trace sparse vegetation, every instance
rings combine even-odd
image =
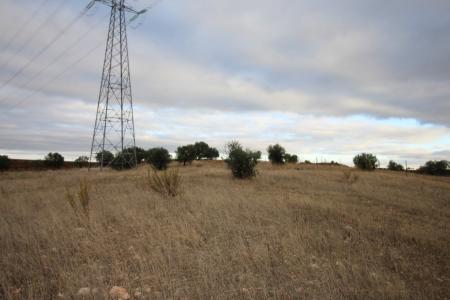
[[[442,161],[428,161],[425,165],[420,167],[418,171],[418,173],[431,175],[438,176],[450,176],[450,162],[445,160],[440,160]]]
[[[399,164],[394,161],[390,160],[388,166],[388,170],[395,171],[404,171],[404,167],[400,164]]]
[[[150,164],[156,169],[159,170],[163,170],[167,169],[167,167],[171,160],[171,157],[167,149],[161,147],[159,148],[153,148],[148,150],[147,155],[146,161]]]
[[[0,155],[0,171],[4,171],[9,169],[10,165],[10,161],[9,157],[4,155]]]
[[[269,161],[273,164],[284,164],[285,162],[285,156],[286,152],[284,148],[280,145],[278,144],[274,144],[276,145],[270,145],[267,149]]]
[[[368,170],[371,171],[376,169],[379,165],[379,164],[378,160],[376,156],[370,153],[361,153],[354,157],[353,161],[355,166],[360,169],[364,170]]]
[[[302,165],[302,172],[290,164],[281,169],[264,162],[257,164],[259,176],[253,181],[232,181],[224,162],[204,161],[201,168],[179,168],[183,188],[182,201],[170,201],[135,179],[146,178],[147,170],[142,167],[129,173],[104,172],[94,169],[89,172],[77,169],[48,172],[10,172],[0,174],[0,270],[0,299],[114,299],[119,292],[133,299],[374,299],[447,299],[449,294],[450,212],[448,197],[450,190],[450,177],[405,176],[394,172],[363,172],[345,167],[324,165]],[[79,202],[80,180],[84,175],[89,186],[89,224]],[[65,186],[73,193],[80,214],[77,218],[65,198]],[[343,170],[359,177],[350,185]]]
[[[254,177],[256,174],[256,166],[261,156],[261,152],[259,151],[254,152],[250,150],[244,150],[241,144],[237,141],[233,141],[227,144],[226,149],[228,156],[225,161],[232,172],[232,174],[235,178],[244,179]]]
[[[149,170],[147,174],[147,182],[150,187],[155,191],[164,196],[170,197],[174,197],[178,196],[181,192],[182,180],[178,168],[173,168],[158,172],[155,170]]]
[[[64,157],[60,154],[56,152],[54,153],[48,153],[47,156],[45,156],[44,160],[47,167],[54,168],[59,168],[63,167],[64,163]]]

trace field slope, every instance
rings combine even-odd
[[[202,162],[180,169],[183,182],[183,194],[173,199],[164,198],[145,184],[146,167],[126,172],[74,170],[0,173],[0,299],[107,299],[112,286],[124,287],[132,299],[450,299],[450,179],[411,175],[381,171],[369,173],[342,167],[288,166],[276,168],[264,163],[259,166],[259,175],[252,181],[233,180],[223,162]],[[69,203],[69,194],[76,198],[84,179],[87,183],[90,202],[89,219],[81,213],[77,216]]]

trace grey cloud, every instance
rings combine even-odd
[[[292,152],[328,154],[346,157],[357,151],[374,150],[382,155],[411,156],[417,161],[445,156],[448,151],[450,100],[450,60],[448,55],[450,48],[450,3],[446,1],[395,0],[390,2],[349,0],[339,1],[253,1],[190,1],[173,0],[164,2],[150,14],[145,25],[129,32],[130,54],[138,136],[143,146],[162,145],[174,150],[177,145],[203,139],[220,148],[226,140],[237,138],[254,148],[263,149],[271,142],[282,141]],[[95,14],[82,20],[19,78],[0,92],[0,148],[11,151],[15,149],[56,150],[68,152],[88,149],[101,72],[104,44],[50,85],[44,85],[94,46],[105,42],[106,10],[99,8]],[[9,60],[11,53],[0,53],[0,65],[7,60],[7,68],[0,70],[0,79],[4,80],[26,63],[30,56],[44,46],[83,5],[80,1],[67,1],[64,11],[14,60]],[[22,22],[14,22],[29,1],[7,1],[0,4],[0,25],[3,32],[14,32]],[[92,28],[91,33],[28,86],[22,84],[46,66],[80,35]],[[405,127],[390,122],[387,118],[405,118],[443,126],[416,124]],[[361,118],[353,119],[354,114],[367,116],[367,124]],[[0,35],[1,46],[9,38],[5,35]],[[24,99],[23,105],[9,109]],[[42,86],[43,90],[37,94],[32,92]],[[144,5],[146,1],[137,1],[136,6]],[[430,150],[430,145],[436,145],[440,149]]]

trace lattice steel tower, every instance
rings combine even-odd
[[[137,11],[129,6],[125,5],[125,0],[93,0],[90,5],[91,6],[99,2],[111,7],[111,11],[109,27],[100,88],[96,118],[91,147],[90,162],[99,155],[101,169],[113,162],[107,160],[104,156],[105,151],[112,152],[115,156],[115,164],[123,167],[130,166],[135,166],[137,162],[135,148],[135,134],[133,108],[128,51],[127,34],[126,30],[127,26],[126,13],[130,13],[134,15],[128,22],[132,21],[141,14],[148,10]],[[123,155],[116,155],[121,152]]]

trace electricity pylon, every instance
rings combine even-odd
[[[128,51],[127,34],[126,30],[127,26],[126,13],[130,13],[134,16],[128,21],[129,23],[148,10],[137,11],[129,6],[125,5],[125,0],[93,0],[88,6],[90,9],[97,1],[111,7],[111,13],[101,82],[95,123],[92,141],[90,159],[90,166],[93,159],[99,158],[100,168],[107,166],[113,162],[105,158],[105,150],[115,154],[114,160],[114,164],[123,168],[132,167],[137,165],[137,161],[135,147],[135,134],[133,108]]]

